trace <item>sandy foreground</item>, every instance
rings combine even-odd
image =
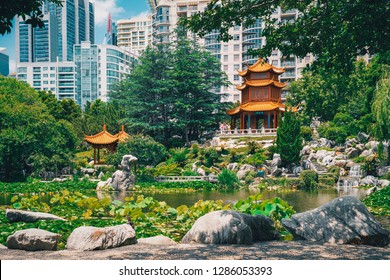
[[[0,260],[111,260],[123,260],[127,259],[140,260],[165,260],[169,259],[176,260],[257,260],[264,259],[273,260],[277,259],[288,260],[390,260],[390,245],[386,247],[377,247],[361,245],[330,245],[313,243],[306,241],[274,241],[272,242],[263,242],[248,246],[228,245],[195,245],[191,244],[163,245],[156,245],[136,244],[107,250],[82,252],[69,250],[53,251],[28,252],[19,250],[0,249]]]

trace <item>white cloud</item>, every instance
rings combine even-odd
[[[91,0],[91,2],[94,2],[95,6],[95,24],[99,26],[103,26],[108,23],[107,22],[108,14],[110,13],[112,18],[119,16],[126,11],[123,7],[119,7],[117,3],[117,0]]]

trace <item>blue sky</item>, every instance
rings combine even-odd
[[[95,3],[95,41],[97,44],[101,44],[103,40],[106,29],[108,13],[110,13],[113,20],[124,19],[129,18],[143,14],[147,14],[149,8],[148,5],[148,0],[89,0]],[[0,48],[3,47],[7,48],[6,52],[10,57],[10,71],[13,71],[15,68],[15,34],[12,30],[12,32],[3,36],[0,35]]]

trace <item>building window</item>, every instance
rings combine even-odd
[[[227,62],[228,60],[228,55],[224,55],[224,62]]]
[[[236,41],[240,40],[240,35],[239,34],[235,34],[233,37],[233,40]]]
[[[240,45],[239,44],[235,44],[234,47],[234,51],[239,51],[240,49]]]
[[[273,65],[277,66],[278,64],[278,60],[272,60],[272,65]]]
[[[228,67],[229,69],[228,65],[224,65],[223,67],[224,71],[228,71]]]
[[[240,69],[240,65],[238,64],[234,64],[234,70],[239,70]]]
[[[223,48],[223,49],[226,53],[228,50],[228,45],[224,45]]]
[[[239,81],[239,75],[234,75],[234,81]]]
[[[240,55],[236,54],[234,56],[234,61],[239,61],[239,56]]]
[[[240,25],[235,25],[234,27],[234,31],[236,31],[240,29]]]
[[[239,99],[239,94],[234,94],[233,99],[234,101],[238,101]]]

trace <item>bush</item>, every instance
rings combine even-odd
[[[253,165],[254,166],[258,166],[264,164],[266,159],[267,159],[265,155],[261,152],[257,152],[257,153],[251,155],[247,157],[242,160],[242,163],[247,164]]]
[[[312,131],[310,127],[308,126],[301,126],[300,131],[302,138],[306,141],[311,141],[312,139]]]
[[[186,164],[187,156],[188,152],[189,154],[189,150],[186,148],[172,148],[174,149],[170,149],[170,152],[173,162],[178,164],[178,165],[182,167]]]
[[[318,187],[319,178],[317,172],[310,170],[306,170],[302,171],[299,177],[299,186],[305,189],[314,189]]]
[[[277,154],[277,147],[275,144],[271,146],[266,149],[264,155],[265,155],[267,160],[272,160],[273,158],[273,156],[276,152]]]
[[[215,164],[219,158],[219,155],[216,149],[212,148],[208,148],[204,150],[203,149],[204,161],[205,159],[204,165],[209,168]]]
[[[237,176],[234,172],[227,169],[223,169],[221,173],[218,176],[218,183],[221,187],[228,188],[234,188],[238,186],[239,184],[239,180]]]
[[[195,158],[196,156],[197,158],[200,148],[198,144],[193,144],[191,147],[191,152]]]
[[[162,163],[155,167],[155,174],[153,175],[158,176],[160,175],[165,176],[180,176],[182,171],[182,169],[175,163]]]
[[[254,179],[257,175],[255,171],[251,170],[252,171],[249,171],[246,175],[244,179],[245,184],[248,185],[254,182]]]
[[[107,162],[115,166],[119,165],[124,155],[130,154],[138,158],[138,164],[142,166],[150,165],[155,166],[162,161],[167,157],[167,152],[165,147],[161,144],[157,142],[149,136],[138,134],[140,135],[134,135],[129,137],[126,141],[119,143],[117,147],[117,151],[109,156]]]

